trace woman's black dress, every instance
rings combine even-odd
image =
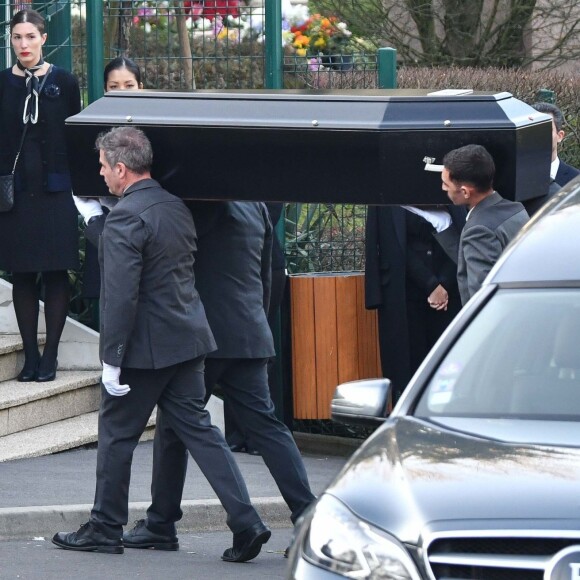
[[[72,199],[65,140],[65,118],[80,112],[80,94],[77,81],[72,75],[64,70],[54,66],[42,89],[39,104],[39,116],[37,124],[29,124],[22,151],[16,170],[14,208],[8,212],[0,212],[0,270],[16,272],[36,272],[75,269],[79,268],[78,243],[78,215]],[[12,69],[4,69],[0,74],[0,174],[6,174],[11,172],[23,129],[22,114],[26,94],[25,79],[12,73]]]

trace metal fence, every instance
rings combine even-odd
[[[142,68],[144,87],[175,90],[210,89],[259,89],[264,87],[266,54],[263,34],[264,8],[246,8],[243,21],[216,18],[216,8],[203,15],[204,26],[193,25],[192,13],[185,8],[168,10],[168,2],[154,1],[144,2],[110,1],[102,3],[102,20],[103,46],[92,46],[92,31],[87,28],[87,13],[93,0],[48,0],[43,2],[3,3],[0,43],[0,65],[4,68],[13,64],[7,23],[14,11],[28,5],[39,10],[47,20],[48,39],[44,49],[46,59],[72,71],[79,79],[84,106],[89,103],[89,83],[91,51],[102,50],[105,61],[123,54],[136,61]],[[308,204],[287,204],[284,234],[288,269],[292,273],[360,270],[364,268],[364,227],[366,208],[362,206],[351,206]],[[288,52],[283,55],[283,87],[316,90],[351,88],[373,88],[378,86],[378,60],[376,54],[321,55],[317,57],[298,57]],[[77,319],[92,316],[80,298],[81,276],[73,275]],[[287,171],[290,180],[292,159],[285,159],[280,171]],[[307,183],[296,187],[308,187]]]

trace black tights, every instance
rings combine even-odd
[[[46,341],[42,357],[39,364],[39,372],[46,372],[54,368],[58,352],[58,348],[69,307],[70,295],[70,289],[67,270],[60,271],[42,272],[40,277],[44,287],[45,320],[46,328]],[[25,368],[34,368],[39,361],[38,344],[37,340],[40,292],[39,275],[35,273],[13,273],[12,277],[13,287],[13,303],[18,325],[22,339],[25,356]]]

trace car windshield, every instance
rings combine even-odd
[[[437,369],[417,405],[414,415],[421,417],[467,417],[580,420],[580,289],[520,289],[498,291],[461,335]]]

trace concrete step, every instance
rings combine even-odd
[[[93,443],[97,441],[98,423],[98,412],[92,412],[6,436],[0,438],[0,462],[47,455]],[[146,430],[141,439],[143,441],[152,439],[154,434],[155,410],[150,419]]]
[[[0,381],[4,381],[14,379],[21,370],[24,363],[24,355],[22,351],[22,340],[19,334],[6,333],[8,334],[0,334]],[[45,343],[45,335],[40,335],[38,341],[40,347]]]
[[[100,398],[100,373],[96,371],[58,371],[56,379],[50,382],[40,383],[33,382],[21,383],[13,379],[0,383],[0,437],[98,410]]]
[[[65,323],[58,350],[59,368],[69,370],[99,370],[101,366],[99,355],[99,333],[68,317]],[[0,333],[5,334],[20,335],[13,306],[12,295],[12,285],[0,278]],[[44,304],[41,300],[39,304],[38,333],[40,337],[46,332],[44,310]],[[17,375],[0,377],[0,381]]]

